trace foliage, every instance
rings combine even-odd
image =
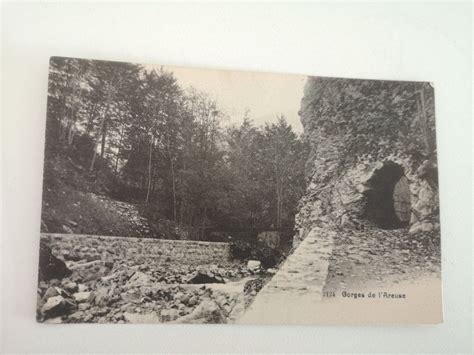
[[[53,186],[57,175],[48,169],[50,163],[66,158],[76,167],[71,170],[76,176],[70,179],[66,176],[61,180],[79,191],[91,191],[136,204],[150,223],[156,237],[175,235],[179,239],[185,234],[192,238],[201,238],[207,228],[270,227],[292,227],[297,203],[304,190],[303,168],[308,148],[281,116],[277,123],[256,128],[247,113],[241,126],[224,129],[223,124],[226,114],[210,96],[195,89],[183,90],[172,73],[162,68],[158,70],[133,64],[53,57],[50,63],[46,156],[45,185]]]
[[[257,260],[261,262],[264,268],[272,268],[280,264],[286,258],[287,254],[277,249],[273,249],[265,246],[260,246],[257,248],[251,243],[247,241],[240,240],[236,240],[231,243],[230,248],[231,255],[233,259],[242,260]]]
[[[307,157],[308,148],[295,134],[282,115],[276,123],[259,128],[253,126],[251,121],[247,118],[240,127],[229,129],[228,134],[228,164],[233,174],[230,206],[232,211],[240,210],[235,225],[241,227],[245,226],[258,227],[269,226],[278,227],[292,227],[298,201],[304,191],[304,164]]]

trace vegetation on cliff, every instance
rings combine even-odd
[[[310,138],[319,135],[329,138],[336,136],[341,144],[340,159],[341,164],[349,164],[362,157],[373,162],[390,154],[409,156],[414,164],[420,165],[424,160],[435,160],[436,152],[434,97],[434,90],[430,83],[422,82],[409,82],[374,80],[342,79],[312,77],[307,81],[305,97],[302,102],[301,115],[305,130]]]
[[[434,103],[434,90],[429,82],[408,82],[310,77],[307,82],[300,112],[306,136],[311,145],[311,154],[306,166],[307,190],[300,204],[297,225],[300,232],[296,239],[297,244],[314,225],[326,228],[347,230],[360,228],[393,229],[408,227],[411,233],[428,233],[435,238],[439,237],[439,212]]]

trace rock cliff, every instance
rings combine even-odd
[[[439,236],[439,204],[435,140],[434,89],[429,83],[339,79],[310,77],[306,84],[300,112],[306,138],[311,146],[311,153],[306,166],[307,190],[300,203],[296,221],[297,234],[294,239],[294,246],[298,245],[314,227],[341,232],[347,229],[396,229],[407,228],[410,234],[428,234],[433,237]]]

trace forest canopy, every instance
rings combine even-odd
[[[60,159],[68,159],[81,168],[79,178],[90,183],[65,181],[79,190],[92,190],[115,199],[136,204],[147,218],[169,220],[177,226],[191,227],[197,230],[208,228],[292,228],[298,202],[304,191],[304,166],[308,152],[307,144],[295,133],[282,115],[275,114],[276,122],[259,126],[253,124],[250,112],[246,113],[240,125],[224,125],[227,114],[211,96],[194,88],[184,89],[173,74],[164,68],[154,69],[135,64],[54,57],[50,63],[45,178],[46,189],[56,178],[47,166]]]

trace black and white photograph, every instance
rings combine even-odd
[[[190,68],[58,57],[50,58],[37,297],[37,321],[47,323],[185,323],[298,324],[442,323],[440,233],[435,115],[435,89],[430,82],[367,80]]]
[[[467,1],[224,1],[65,2],[4,0],[1,7],[1,107],[0,304],[0,354],[110,353],[365,354],[472,354],[472,224],[474,217],[472,206],[472,3]]]

